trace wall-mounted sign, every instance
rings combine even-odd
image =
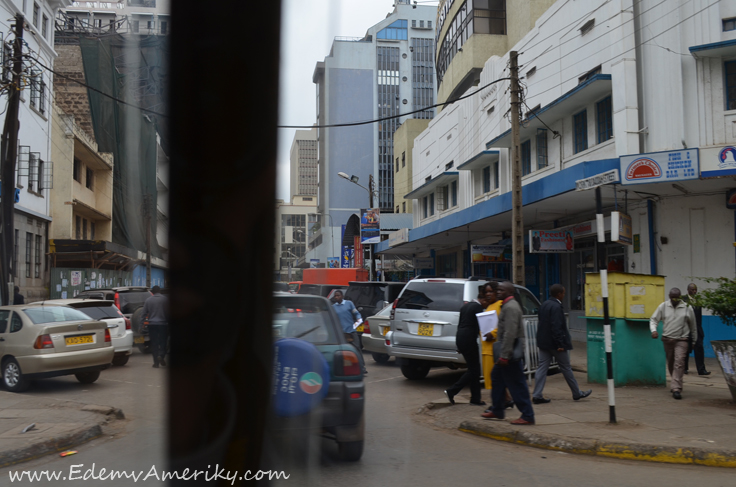
[[[576,191],[588,190],[602,185],[619,182],[619,173],[617,168],[612,170],[598,174],[594,176],[576,181]]]
[[[507,245],[471,245],[471,262],[475,264],[477,263],[496,262],[507,262],[505,252]]]
[[[630,216],[620,212],[615,211],[611,213],[611,241],[627,245],[631,245],[633,241],[632,220]]]
[[[706,148],[700,150],[700,175],[703,177],[714,177],[736,175],[736,147],[732,146],[720,146],[722,147]]]
[[[732,189],[727,192],[727,200],[726,204],[727,208],[732,209],[736,209],[736,189]]]
[[[388,237],[388,247],[393,247],[405,243],[409,241],[409,228],[403,228],[396,231],[390,233]]]
[[[434,258],[414,258],[412,261],[414,269],[434,269]]]
[[[698,149],[684,149],[686,150],[662,152],[624,156],[620,157],[621,179],[622,184],[626,185],[698,179],[700,171],[699,164],[699,154]]]
[[[634,235],[633,236],[633,253],[640,253],[640,234],[636,234]]]
[[[361,228],[361,243],[366,244],[373,244],[380,243],[380,209],[376,208],[369,209],[361,209],[360,230]]]
[[[317,268],[319,267],[320,259],[310,259],[310,268]]]
[[[330,257],[327,259],[328,263],[328,268],[339,268],[340,266],[340,258],[336,257]]]
[[[531,243],[530,253],[569,253],[573,252],[574,248],[573,231],[569,227],[565,228],[548,230],[530,230],[529,239]]]

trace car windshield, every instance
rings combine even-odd
[[[380,301],[384,301],[384,294],[382,286],[372,285],[350,285],[345,294],[345,299],[352,301],[355,306],[375,306]]]
[[[132,314],[138,308],[143,306],[145,302],[152,294],[147,291],[141,291],[139,292],[127,292],[118,294],[121,311],[125,314]]]
[[[537,315],[539,311],[539,302],[527,289],[517,288],[516,296],[520,303],[522,307],[524,315]]]
[[[116,307],[111,305],[109,306],[86,306],[82,308],[77,308],[77,309],[93,319],[99,320],[104,319],[108,319],[121,318],[120,314]]]
[[[459,311],[463,303],[463,283],[452,283],[410,282],[404,290],[397,303],[397,308],[429,310],[444,311]]]
[[[22,310],[34,324],[41,324],[74,321],[89,321],[91,317],[80,311],[70,307],[58,306],[38,306],[40,307],[26,308]]]
[[[287,299],[274,297],[273,329],[275,339],[284,338],[300,338],[315,344],[339,344],[336,329],[336,324],[329,308],[330,303],[315,299]]]

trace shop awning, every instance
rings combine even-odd
[[[52,259],[52,266],[66,268],[76,267],[81,268],[105,269],[116,270],[131,270],[142,262],[138,257],[138,251],[107,241],[94,240],[50,239],[49,244],[49,253]]]
[[[520,126],[520,141],[530,138],[536,134],[537,129],[546,128],[540,117],[549,125],[557,120],[573,115],[592,103],[612,93],[611,74],[597,74],[574,88],[554,101],[531,114]],[[487,143],[485,148],[511,148],[512,144],[511,131],[510,129]]]
[[[495,150],[487,150],[481,152],[457,167],[458,170],[474,170],[489,166],[499,160],[499,151]]]
[[[437,187],[446,185],[459,178],[459,173],[456,171],[448,171],[428,181],[408,194],[403,197],[406,199],[412,199],[414,200],[419,199],[435,191]]]
[[[689,50],[692,55],[697,58],[702,58],[706,57],[717,58],[728,57],[736,55],[736,39],[713,43],[694,46],[689,47]]]

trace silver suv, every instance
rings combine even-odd
[[[475,278],[423,278],[410,281],[393,304],[391,320],[391,330],[386,337],[388,355],[397,357],[403,374],[407,379],[416,380],[425,378],[432,366],[447,366],[453,369],[465,366],[465,359],[457,350],[455,342],[460,308],[466,303],[477,297],[478,287],[489,281]],[[535,335],[539,302],[528,289],[516,285],[516,297],[520,303],[524,312],[525,330],[528,338]]]

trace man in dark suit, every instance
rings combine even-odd
[[[467,365],[467,370],[454,385],[444,391],[451,404],[455,404],[454,397],[463,389],[465,385],[469,385],[471,394],[470,404],[477,405],[486,405],[481,399],[481,389],[480,382],[481,368],[478,341],[480,334],[479,324],[476,314],[484,312],[486,304],[482,285],[478,289],[479,293],[477,299],[463,305],[460,311],[459,320],[456,336],[456,346],[463,356]]]
[[[552,357],[556,358],[559,367],[572,393],[574,401],[584,398],[591,394],[593,390],[581,391],[571,369],[570,360],[568,351],[572,349],[571,337],[567,327],[562,303],[565,293],[565,288],[559,284],[553,284],[550,288],[550,293],[552,297],[542,304],[538,314],[537,343],[539,351],[539,362],[535,377],[535,385],[532,397],[533,404],[542,404],[551,402],[551,399],[542,397],[548,370]]]
[[[687,294],[683,299],[684,303],[691,305],[695,316],[697,331],[697,338],[695,343],[690,342],[692,351],[694,351],[694,356],[698,374],[701,375],[709,375],[712,373],[706,370],[704,360],[704,348],[703,344],[704,338],[704,331],[702,325],[702,308],[691,304],[691,301],[697,293],[697,287],[694,283],[690,283],[687,288]],[[689,366],[689,353],[685,360],[685,366],[684,373],[687,374]]]

